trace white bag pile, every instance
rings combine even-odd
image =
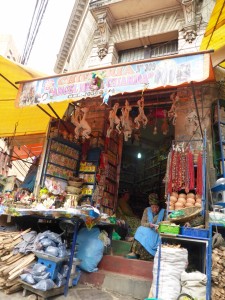
[[[179,297],[181,290],[181,276],[182,272],[186,269],[188,262],[188,251],[184,248],[172,247],[161,245],[160,267],[158,285],[158,298],[161,300],[175,300]],[[152,290],[153,297],[156,297],[157,279],[158,275],[159,247],[154,258]]]
[[[185,272],[184,271],[181,275],[181,279],[182,291],[180,291],[200,300],[202,300],[206,299],[206,290],[207,278],[206,274],[204,274],[198,271],[197,271],[189,273]]]

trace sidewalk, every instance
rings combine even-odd
[[[96,288],[89,285],[85,285],[79,284],[78,285],[72,288],[70,288],[67,297],[63,297],[65,295],[55,296],[49,299],[62,300],[66,300],[64,299],[71,300],[123,300],[134,300],[136,299],[129,296],[120,295],[114,292],[107,291],[99,289]],[[27,300],[35,300],[39,299],[34,296],[31,297],[29,294],[25,297],[22,296],[22,291],[9,295],[5,295],[5,293],[4,292],[0,290],[0,300]]]

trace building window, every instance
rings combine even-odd
[[[178,53],[178,40],[175,40],[171,41],[149,45],[146,47],[141,47],[130,49],[124,50],[119,52],[119,62],[122,63],[140,60],[154,57],[158,57],[175,54]]]

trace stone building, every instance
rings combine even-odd
[[[76,71],[82,69],[93,68],[101,66],[106,66],[122,62],[126,62],[179,53],[195,52],[199,50],[200,44],[212,11],[215,1],[211,0],[172,0],[168,1],[130,0],[76,0],[74,6],[58,55],[54,70],[57,73]]]

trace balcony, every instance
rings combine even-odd
[[[98,11],[104,9],[109,9],[111,15],[115,23],[127,21],[141,17],[153,15],[161,14],[168,11],[179,9],[181,8],[181,4],[176,0],[159,0],[155,1],[147,0],[138,0],[140,1],[134,0],[91,0],[89,6],[94,15]]]

